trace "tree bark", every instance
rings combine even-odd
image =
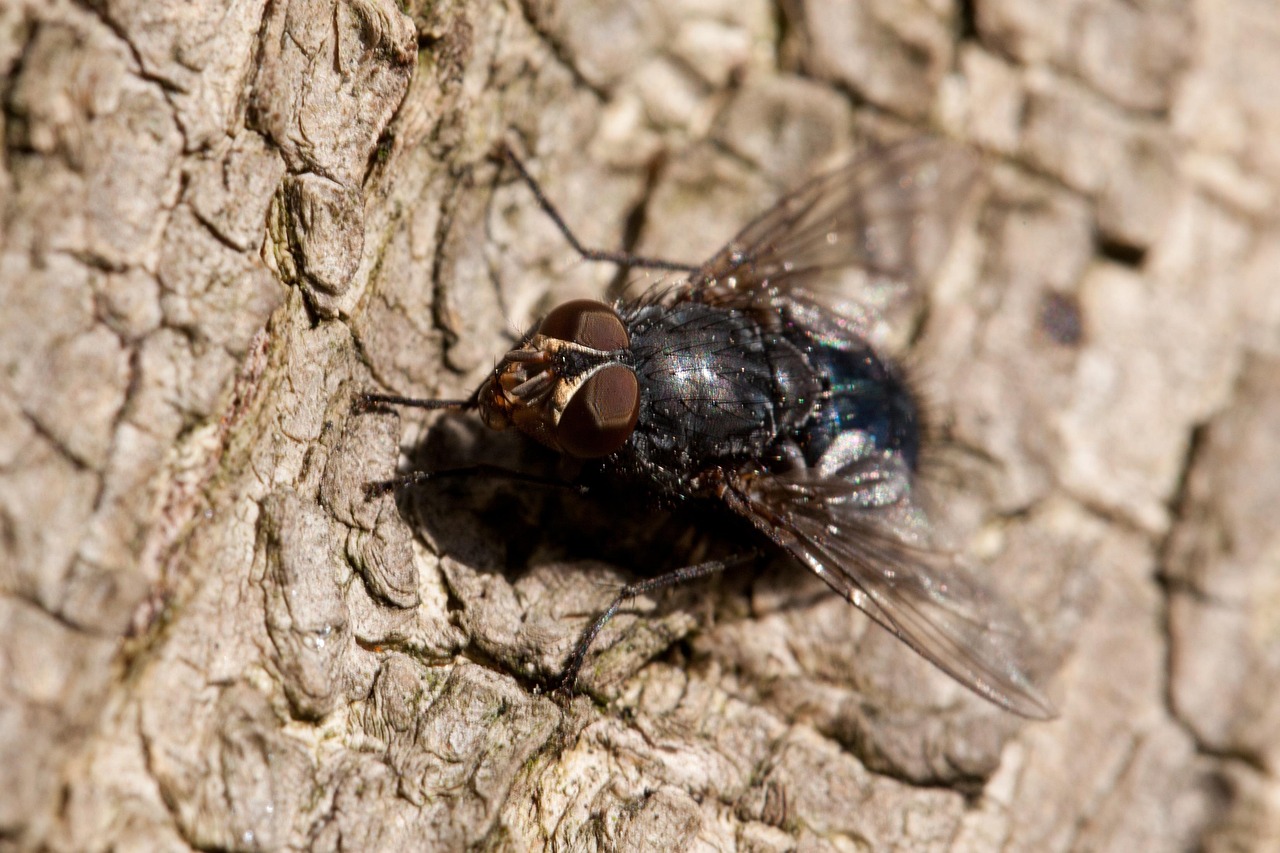
[[[7,849],[255,849],[1262,850],[1280,846],[1280,527],[1280,216],[1280,21],[1269,0],[1186,3],[856,0],[522,0],[6,1],[0,8],[0,89],[5,147],[0,165],[0,847]],[[366,501],[363,486],[404,466],[548,462],[513,436],[487,434],[468,417],[351,411],[358,391],[465,397],[538,313],[568,297],[613,295],[640,274],[580,262],[494,150],[514,145],[585,244],[700,262],[787,187],[882,140],[924,133],[951,135],[985,154],[988,194],[964,224],[946,271],[930,287],[908,360],[947,439],[938,513],[961,551],[1031,622],[1061,719],[1029,724],[971,697],[786,560],[634,604],[606,629],[573,701],[560,705],[536,688],[558,672],[581,628],[633,574],[688,555],[679,523],[496,482],[466,481]]]

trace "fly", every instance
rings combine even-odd
[[[1029,677],[1030,648],[1019,616],[946,553],[932,547],[916,484],[921,441],[920,408],[901,369],[869,343],[870,324],[879,317],[872,295],[893,287],[906,292],[932,274],[946,252],[957,219],[980,174],[975,156],[947,142],[921,139],[888,147],[802,185],[752,222],[707,262],[697,267],[583,248],[516,158],[509,158],[574,248],[585,258],[686,273],[687,278],[611,304],[582,298],[557,306],[510,350],[476,391],[464,400],[424,400],[368,393],[357,402],[363,409],[380,403],[477,412],[490,429],[515,428],[551,449],[580,461],[584,475],[641,488],[666,506],[705,501],[751,522],[762,537],[803,565],[931,663],[983,698],[1024,717],[1047,719],[1057,712]],[[740,558],[707,562],[628,585],[586,630],[569,659],[558,688],[570,691],[587,652],[603,626],[627,599],[754,559],[754,552]],[[371,495],[452,472],[416,472],[368,487]],[[857,294],[836,293],[831,281],[843,269],[862,277]]]

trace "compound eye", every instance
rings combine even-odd
[[[539,324],[539,333],[547,337],[571,342],[596,350],[611,352],[627,348],[629,344],[629,337],[618,315],[609,305],[593,300],[581,299],[567,302],[555,307]]]
[[[586,459],[606,456],[621,448],[632,432],[638,419],[640,400],[638,381],[633,371],[625,365],[613,364],[601,368],[585,380],[569,400],[556,427],[556,438],[564,452],[575,457]]]

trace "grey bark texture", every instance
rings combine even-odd
[[[1280,100],[1280,15],[1273,0],[604,0],[150,0],[0,0],[0,813],[0,849],[635,850],[1280,850]],[[635,603],[606,630],[576,698],[562,707],[534,687],[557,672],[582,626],[649,557],[643,526],[622,534],[622,512],[564,495],[477,481],[366,501],[361,486],[409,464],[539,460],[512,436],[484,434],[470,418],[350,413],[357,390],[462,397],[537,314],[562,299],[617,290],[616,269],[579,262],[528,194],[490,155],[501,140],[517,146],[585,243],[699,262],[788,186],[886,137],[947,134],[985,154],[990,192],[963,226],[946,272],[931,284],[909,358],[952,450],[942,515],[958,549],[1029,618],[1061,719],[1028,724],[970,697],[805,573],[782,562]]]

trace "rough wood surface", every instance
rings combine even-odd
[[[1280,841],[1280,341],[1280,16],[1272,0],[976,0],[477,0],[0,1],[0,849],[984,850],[1272,850]],[[578,698],[563,708],[532,688],[559,667],[581,626],[667,535],[577,498],[476,482],[365,502],[360,487],[406,463],[455,464],[466,453],[537,462],[524,447],[462,419],[350,414],[351,394],[374,386],[414,395],[465,395],[519,330],[558,299],[616,289],[616,270],[579,263],[520,185],[488,158],[500,139],[516,144],[586,243],[700,261],[787,186],[879,139],[928,131],[959,138],[987,155],[991,190],[930,294],[910,359],[959,456],[944,513],[957,544],[1028,617],[1049,658],[1061,720],[1028,725],[968,696],[811,579],[780,564],[639,603],[610,627]]]

